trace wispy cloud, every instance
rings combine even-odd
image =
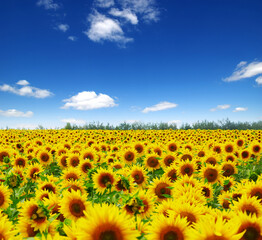
[[[167,122],[169,123],[167,124],[174,124],[178,125],[182,123],[182,121],[180,120],[172,120]]]
[[[154,0],[121,0],[120,3],[124,9],[129,9],[133,12],[140,14],[142,19],[147,22],[155,22],[159,20],[159,14],[160,14],[159,10],[156,6],[156,1]]]
[[[43,6],[46,10],[50,10],[51,9],[55,10],[61,7],[60,6],[57,2],[56,4],[53,0],[39,0],[37,3],[38,6]]]
[[[116,17],[121,17],[125,19],[135,25],[138,24],[138,20],[137,16],[128,9],[125,9],[121,11],[119,9],[113,8],[109,11],[109,15],[110,14]]]
[[[226,82],[238,81],[242,79],[249,78],[262,74],[262,62],[252,62],[248,64],[246,63],[248,62],[241,61],[237,66],[235,70],[231,76],[224,79]]]
[[[63,32],[64,32],[68,31],[69,27],[69,25],[67,24],[59,24],[57,27],[57,29]]]
[[[16,83],[16,84],[23,87],[19,88],[16,86],[14,87],[7,84],[0,85],[0,91],[8,92],[13,93],[17,95],[30,97],[41,98],[45,98],[50,96],[54,94],[53,93],[45,89],[41,89],[31,86],[29,86],[29,82],[28,82],[25,80],[21,80]]]
[[[220,110],[224,110],[230,108],[230,105],[229,104],[225,104],[223,105],[219,105],[215,108],[210,109],[210,111],[214,112],[215,111]]]
[[[73,108],[79,110],[89,110],[103,108],[112,107],[117,106],[113,98],[105,94],[99,93],[98,95],[93,91],[83,91],[72,97],[68,99],[63,100],[63,102],[66,102],[64,106],[61,108],[64,109]]]
[[[241,107],[237,107],[232,111],[235,112],[241,112],[246,111],[249,109],[247,108]]]
[[[258,76],[260,77],[256,78],[256,80],[255,80],[258,85],[262,85],[262,76]]]
[[[24,112],[19,111],[15,109],[10,109],[5,111],[1,110],[0,111],[0,115],[6,117],[24,117],[28,118],[33,116],[33,112],[32,111],[28,111],[24,113]]]
[[[158,111],[174,108],[178,106],[177,104],[164,101],[150,107],[147,107],[141,112],[145,113]]]
[[[69,36],[68,39],[72,41],[77,41],[77,37],[73,36]]]
[[[106,40],[119,43],[119,44],[124,45],[128,42],[132,41],[133,39],[132,38],[128,38],[124,36],[124,33],[118,21],[107,17],[95,11],[96,12],[88,17],[88,21],[90,22],[90,28],[89,30],[84,32],[88,37],[91,40],[97,42],[102,42]]]
[[[95,5],[96,6],[102,8],[107,8],[111,7],[115,4],[114,0],[96,0],[94,1]]]
[[[70,118],[66,119],[61,119],[61,122],[66,123],[68,123],[78,125],[83,125],[87,122],[85,120]]]

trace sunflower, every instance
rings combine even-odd
[[[193,157],[193,155],[191,151],[187,149],[185,151],[184,149],[182,156],[180,158],[181,161],[186,161],[187,160],[192,161]]]
[[[157,205],[155,211],[153,211],[157,214],[160,214],[166,217],[169,217],[170,213],[172,213],[173,212],[175,207],[176,207],[176,203],[175,203],[174,199],[169,198],[165,201],[162,201],[161,203]]]
[[[3,183],[1,183],[0,186],[0,209],[6,209],[9,205],[10,203],[11,205],[10,195],[11,197],[11,192],[8,188],[7,186],[3,185]]]
[[[177,167],[176,167],[172,164],[171,166],[165,169],[165,172],[163,176],[169,178],[171,182],[175,182],[177,180],[178,176],[178,174]]]
[[[218,200],[219,204],[224,208],[222,209],[230,209],[231,205],[231,195],[227,192],[225,192],[223,193],[218,196]]]
[[[132,216],[136,215],[142,218],[150,217],[150,215],[152,212],[154,208],[154,204],[153,199],[154,201],[154,196],[151,195],[146,193],[145,191],[140,191],[135,194],[126,202],[122,208],[126,213]]]
[[[18,155],[14,160],[13,166],[19,167],[21,168],[25,168],[27,165],[27,159],[25,157],[21,156]]]
[[[262,218],[257,218],[256,215],[247,215],[243,213],[239,213],[236,217],[231,220],[236,223],[237,223],[238,227],[239,225],[237,233],[242,233],[243,235],[241,239],[242,240],[258,240],[262,239]]]
[[[177,171],[180,176],[187,175],[190,177],[195,171],[197,167],[195,162],[194,161],[186,160],[185,161],[181,161],[178,165],[177,167]]]
[[[234,174],[237,174],[238,170],[237,172],[236,164],[232,162],[224,162],[224,164],[223,162],[221,166],[223,173],[221,174],[225,177],[229,177]]]
[[[87,197],[86,194],[82,194],[82,196],[80,191],[75,191],[67,192],[69,191],[64,191],[63,193],[63,197],[60,204],[61,206],[60,212],[67,218],[71,220],[76,221],[83,217],[84,217],[84,211],[86,211],[88,207],[89,203],[86,201]]]
[[[111,170],[100,169],[97,171],[98,172],[93,174],[94,187],[96,188],[99,193],[103,193],[105,190],[110,188],[112,189],[116,182],[116,180],[115,173]]]
[[[70,181],[68,180],[73,180],[75,181],[80,179],[81,173],[79,169],[77,168],[71,167],[69,167],[65,169],[64,168],[62,178],[65,180]]]
[[[126,214],[114,205],[101,204],[103,205],[99,205],[89,206],[86,212],[85,211],[86,218],[79,220],[78,238],[76,239],[83,240],[99,240],[97,239],[104,240],[108,239],[117,240],[136,240],[139,235],[139,231],[135,230],[135,225],[133,220]]]
[[[81,160],[83,160],[96,161],[97,157],[96,155],[96,151],[92,148],[88,148],[90,149],[83,150],[80,154]]]
[[[22,204],[21,215],[26,221],[28,221],[34,230],[38,230],[41,232],[45,231],[47,228],[49,224],[48,217],[47,215],[49,214],[47,209],[42,205],[40,206],[34,199],[30,199]]]
[[[235,224],[231,221],[229,222],[225,220],[220,216],[216,218],[211,215],[206,215],[205,217],[201,218],[201,220],[197,223],[193,225],[194,227],[190,229],[189,238],[191,240],[240,240],[243,234],[238,234],[237,231],[239,225]]]
[[[201,184],[201,188],[203,196],[205,196],[207,198],[212,198],[213,196],[213,191],[212,184],[204,183],[205,184]]]
[[[5,158],[9,158],[10,159],[13,154],[13,149],[9,148],[0,148],[0,163],[3,163]]]
[[[134,148],[136,151],[138,155],[138,156],[142,156],[145,150],[145,145],[144,147],[143,143],[137,142],[135,143],[134,144]]]
[[[39,182],[38,187],[38,188],[42,190],[46,190],[50,192],[53,192],[55,194],[58,192],[59,186],[58,187],[56,183],[55,182],[57,181],[50,180],[48,181],[43,181]]]
[[[251,155],[249,151],[249,149],[245,149],[241,151],[240,154],[240,158],[245,161],[249,160]]]
[[[233,142],[229,142],[223,145],[223,149],[226,154],[230,154],[234,153],[234,143]]]
[[[15,239],[15,234],[16,236],[17,231],[13,230],[14,228],[12,222],[9,221],[7,217],[8,216],[3,216],[0,212],[0,239],[2,240]]]
[[[27,173],[27,178],[28,178],[35,182],[36,181],[39,179],[39,175],[43,170],[41,165],[37,163],[36,163],[32,165],[30,165],[28,166]]]
[[[201,217],[205,214],[205,209],[203,206],[199,205],[195,206],[190,204],[191,203],[187,203],[176,201],[175,204],[176,207],[174,207],[173,212],[175,217],[179,216],[182,218],[186,218],[186,219],[191,227],[193,223],[197,223]]]
[[[237,139],[235,142],[235,143],[238,148],[242,148],[243,147],[245,143],[244,139],[240,138],[241,139]]]
[[[113,170],[117,170],[125,168],[124,167],[124,163],[122,161],[118,160],[110,164],[110,166]]]
[[[173,216],[168,218],[162,215],[156,215],[153,219],[151,226],[149,226],[146,232],[148,233],[147,238],[149,240],[174,240],[172,239],[179,240],[188,240],[190,239],[188,235],[188,224],[186,219],[179,216],[175,218]]]
[[[129,165],[135,163],[136,161],[136,150],[134,150],[130,148],[123,150],[119,153],[120,158],[127,164]]]
[[[223,191],[231,191],[231,188],[232,190],[235,184],[235,181],[233,177],[223,177],[221,181],[222,184],[223,182]]]
[[[167,178],[165,177],[161,177],[163,178],[157,179],[157,178],[153,180],[152,184],[149,188],[148,192],[153,195],[156,196],[158,201],[162,201],[167,199],[167,197],[171,197],[173,192],[172,186],[172,182]]]
[[[262,204],[262,180],[255,182],[249,182],[246,187],[247,187],[246,189],[246,193],[248,197],[257,197],[258,201],[259,199]]]
[[[64,215],[60,212],[61,205],[60,207],[60,205],[61,201],[59,197],[56,195],[52,193],[49,193],[49,197],[48,199],[46,198],[43,199],[43,203],[47,206],[48,206],[49,212],[50,210],[51,214],[56,215],[54,214],[59,214],[57,218],[57,220],[61,221],[62,223],[65,219]]]
[[[77,224],[73,221],[71,222],[71,226],[69,226],[65,224],[63,229],[67,236],[66,240],[77,240],[77,235],[76,237],[78,230],[79,232],[79,228]]]
[[[205,163],[210,164],[214,166],[217,164],[218,160],[218,155],[213,153],[212,155],[208,155],[204,161]]]
[[[176,152],[179,148],[178,144],[174,142],[170,142],[168,143],[167,143],[166,147],[168,151],[172,152]]]
[[[67,167],[68,165],[67,161],[68,157],[68,155],[67,154],[63,154],[59,156],[58,157],[57,162],[58,160],[58,165],[63,169]]]
[[[47,190],[37,190],[35,194],[36,194],[36,195],[35,199],[38,200],[43,201],[43,199],[47,198],[48,200],[50,192]]]
[[[79,154],[75,153],[71,153],[71,155],[70,153],[67,159],[68,166],[76,168],[74,167],[77,167],[80,163],[80,158]]]
[[[53,160],[52,154],[48,151],[46,149],[42,149],[38,151],[37,155],[37,159],[39,159],[41,164],[44,165],[49,165]]]
[[[82,175],[87,175],[90,169],[91,170],[93,167],[93,163],[88,159],[84,160],[80,160],[80,162],[79,167],[78,165],[80,172],[81,170]]]
[[[159,169],[160,167],[160,161],[159,163],[160,157],[156,154],[147,154],[145,160],[145,167],[150,170]]]
[[[210,164],[206,164],[206,166],[201,169],[201,173],[203,178],[206,179],[207,179],[208,183],[214,183],[218,181],[220,177],[220,168],[216,166],[214,166]]]
[[[231,209],[237,212],[242,212],[247,214],[248,215],[253,214],[257,216],[257,217],[261,217],[262,215],[262,204],[261,206],[259,199],[258,201],[256,197],[247,197],[246,195],[242,195],[242,197],[238,200],[240,201],[233,201],[233,207],[232,205]]]
[[[161,166],[162,164],[163,168],[170,167],[172,163],[173,164],[175,162],[175,158],[174,154],[163,154],[161,162]]]
[[[137,184],[138,187],[145,188],[147,184],[148,180],[148,178],[146,174],[146,170],[142,167],[140,167],[135,165],[131,168],[130,172],[130,176],[133,178],[133,182]]]

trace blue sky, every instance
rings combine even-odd
[[[233,121],[257,121],[262,119],[262,20],[261,16],[262,0],[164,0],[158,1],[146,0],[9,0],[2,1],[0,11],[1,43],[0,64],[0,128],[32,128],[42,125],[47,128],[62,127],[68,122],[79,124],[96,121],[115,124],[125,121],[194,123],[199,120],[217,121],[228,118]]]

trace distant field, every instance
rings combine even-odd
[[[127,240],[139,239],[144,240],[235,240],[239,239],[254,240],[262,239],[262,130],[101,130],[0,130],[0,207],[2,211],[0,218],[0,239],[14,239]]]

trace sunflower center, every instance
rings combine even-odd
[[[117,235],[114,231],[110,230],[109,230],[102,232],[99,237],[99,240],[118,240]]]
[[[169,185],[165,183],[160,183],[156,186],[155,190],[155,194],[161,199],[166,198],[166,197],[162,195],[165,194],[171,195],[171,190],[168,188],[166,188],[170,186]]]
[[[77,175],[74,173],[69,173],[68,175],[67,173],[66,179],[69,180],[73,180],[74,181],[78,179]]]
[[[242,154],[241,152],[242,158],[248,158],[249,154],[247,151],[243,151]]]
[[[200,151],[198,154],[199,157],[204,157],[205,156],[205,152],[204,151]]]
[[[30,177],[33,179],[36,179],[37,178],[37,174],[39,171],[39,169],[35,168],[34,167],[31,171]]]
[[[81,200],[77,199],[74,199],[76,200],[73,200],[69,206],[70,211],[72,215],[78,218],[84,216],[84,215],[83,211],[85,210],[85,206]]]
[[[218,176],[218,172],[214,169],[207,169],[204,174],[204,177],[207,178],[208,182],[212,182],[216,181],[216,180]]]
[[[188,159],[190,162],[192,160],[192,156],[189,154],[185,154],[180,158],[185,161],[186,160]]]
[[[163,240],[178,240],[178,238],[177,233],[173,231],[168,231],[170,232],[167,232],[164,236]]]
[[[93,154],[89,153],[88,153],[84,155],[84,159],[88,159],[93,160],[94,158]]]
[[[233,166],[229,164],[225,164],[223,168],[224,174],[223,172],[223,176],[228,177],[234,174],[234,167]]]
[[[80,162],[78,158],[79,157],[73,157],[70,162],[72,163],[70,164],[74,167],[78,166],[79,162]]]
[[[244,143],[243,140],[239,140],[238,139],[237,144],[239,147],[243,146]]]
[[[47,191],[55,193],[55,189],[51,184],[47,184],[42,187],[43,190],[47,190]]]
[[[173,162],[174,161],[174,157],[170,156],[169,156],[165,158],[164,161],[164,162],[166,166],[170,166]]]
[[[210,189],[209,189],[205,187],[203,187],[202,192],[203,193],[205,197],[210,197]]]
[[[251,192],[251,197],[255,196],[258,198],[256,199],[261,199],[262,197],[262,191],[261,193],[262,190],[258,189],[253,189]]]
[[[34,228],[32,227],[28,224],[28,225],[26,229],[28,236],[29,237],[35,237],[36,235],[39,231],[34,231]],[[0,234],[0,239],[2,239],[1,236]]]
[[[42,153],[40,158],[42,158],[40,159],[44,162],[48,162],[49,158],[49,155],[46,153]]]
[[[0,160],[2,163],[5,157],[9,157],[9,154],[6,152],[4,151],[0,153]]]
[[[169,150],[173,152],[177,150],[177,148],[176,144],[170,144],[168,148],[169,148]]]
[[[126,161],[133,161],[134,157],[134,153],[130,152],[132,151],[127,151],[129,152],[126,152],[124,156]]]
[[[138,153],[141,153],[143,151],[143,147],[140,145],[136,145],[135,148]]]
[[[67,159],[66,161],[67,157],[68,156],[63,156],[61,160],[61,162],[62,166],[66,167],[67,165]]]
[[[258,231],[253,227],[247,227],[246,230],[245,235],[244,233],[243,239],[248,240],[258,240],[260,235]]]
[[[43,223],[46,219],[46,218],[42,209],[41,209],[36,206],[34,206],[34,208],[32,212],[31,219],[32,219],[39,224]]]
[[[168,173],[168,177],[173,181],[176,181],[177,179],[177,177],[176,170],[172,170]]]
[[[91,170],[91,164],[89,163],[85,163],[82,168],[83,172],[87,173],[89,170],[90,168]]]
[[[133,175],[134,181],[138,184],[139,184],[143,183],[144,179],[144,177],[142,173],[138,172],[137,172]]]
[[[19,158],[17,162],[17,165],[20,166],[25,166],[25,162],[24,159]]]
[[[99,180],[100,185],[105,188],[108,187],[110,187],[112,185],[113,181],[112,177],[108,174],[102,174]]]
[[[148,165],[148,166],[153,168],[157,167],[158,163],[159,165],[158,159],[157,159],[154,157],[149,157],[147,161]]]
[[[230,146],[226,146],[226,150],[225,148],[226,152],[232,152],[233,151],[233,147],[229,145]]]

